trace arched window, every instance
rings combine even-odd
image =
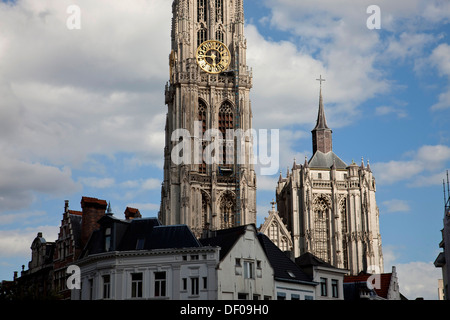
[[[326,262],[330,262],[330,240],[328,222],[329,209],[327,201],[322,197],[318,197],[315,201],[313,209],[314,211],[314,255]]]
[[[202,129],[202,134],[203,136],[207,129],[207,108],[206,104],[203,100],[199,99],[198,106],[198,121],[201,122]],[[199,166],[199,173],[205,174],[207,173],[207,169],[206,164],[204,160],[202,160],[200,165]],[[199,159],[203,159],[203,153],[206,147],[206,142],[202,142],[202,146],[199,151],[201,154],[199,155]]]
[[[224,166],[231,166],[234,162],[234,140],[229,140],[231,141],[226,140],[227,136],[227,130],[232,130],[234,127],[233,117],[234,118],[232,106],[230,102],[226,102],[222,104],[219,110],[219,130],[224,138],[224,142],[221,150],[220,159],[222,159]]]
[[[197,46],[199,46],[204,42],[207,40],[207,29],[203,27],[202,28],[198,30],[197,35]]]
[[[216,40],[222,42],[223,44],[224,40],[224,35],[223,31],[219,30],[217,30],[216,33]]]

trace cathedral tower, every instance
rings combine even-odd
[[[273,225],[275,219],[269,216],[265,223],[273,223],[269,226],[263,226],[260,230],[269,230],[271,234],[278,234],[291,237],[294,255],[298,257],[304,253],[309,252],[336,267],[349,270],[351,274],[356,275],[362,271],[370,273],[383,273],[383,260],[379,222],[379,210],[375,198],[376,184],[369,163],[365,164],[362,159],[360,166],[354,163],[348,165],[335,154],[332,149],[331,130],[327,125],[324,108],[321,87],[319,99],[319,110],[316,125],[312,132],[313,138],[313,156],[302,164],[294,163],[291,171],[284,178],[281,174],[276,188],[276,199],[278,211],[273,210],[271,215],[279,215],[286,228],[278,223]],[[325,81],[320,77],[319,81]]]
[[[172,5],[173,15],[172,23],[170,63],[170,82],[166,85],[165,100],[168,107],[164,156],[164,180],[162,185],[161,206],[159,218],[166,225],[187,224],[198,237],[206,229],[216,230],[256,222],[256,178],[254,170],[252,153],[253,149],[251,136],[240,139],[227,133],[248,132],[252,127],[252,115],[249,95],[252,84],[252,75],[246,63],[246,40],[244,36],[244,17],[243,0],[174,0]],[[174,160],[180,155],[184,156],[182,162]]]

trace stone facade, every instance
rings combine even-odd
[[[349,166],[337,156],[332,150],[331,130],[327,127],[321,90],[317,123],[313,131],[313,156],[308,162],[306,158],[304,164],[300,165],[294,162],[291,172],[287,173],[286,177],[280,176],[276,189],[276,198],[279,214],[291,234],[294,254],[296,258],[306,252],[310,252],[319,258],[335,267],[349,270],[351,274],[357,274],[362,271],[374,273],[383,273],[383,260],[379,222],[379,211],[375,198],[376,186],[375,180],[369,164],[365,165],[363,160],[359,166],[353,162]]]
[[[249,95],[252,84],[252,74],[246,63],[246,40],[244,36],[244,16],[242,0],[220,0],[216,1],[196,0],[173,0],[172,49],[170,56],[170,82],[166,85],[165,99],[168,109],[166,124],[166,140],[164,154],[164,179],[161,192],[161,204],[159,218],[164,225],[187,224],[198,237],[204,229],[216,230],[245,224],[256,223],[256,178],[252,158],[252,138],[247,138],[240,146],[246,162],[238,165],[233,160],[237,146],[233,141],[228,141],[221,151],[222,161],[207,164],[200,160],[189,163],[175,164],[172,158],[172,152],[179,143],[179,139],[172,141],[172,134],[178,129],[186,130],[189,134],[187,143],[190,147],[190,158],[194,159],[205,150],[205,139],[198,137],[211,129],[218,129],[222,135],[228,129],[239,129],[245,132],[252,128],[252,113]],[[196,60],[197,47],[206,40],[219,40],[229,48],[231,56],[231,63],[228,70],[219,74],[210,74],[201,70]]]

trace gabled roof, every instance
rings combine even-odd
[[[204,246],[216,246],[221,247],[220,254],[220,260],[222,260],[229,252],[233,247],[238,240],[246,231],[248,226],[237,226],[237,227],[226,229],[221,230],[213,231],[211,237],[200,239],[200,243]]]
[[[290,282],[303,283],[311,284],[312,286],[317,284],[311,280],[313,279],[305,273],[283,252],[265,235],[262,233],[258,233],[258,239],[271,265],[274,270],[274,276],[275,280]]]
[[[343,161],[332,151],[331,151],[327,153],[326,154],[320,151],[316,151],[312,158],[310,160],[308,164],[309,168],[323,168],[330,169],[333,165],[334,164],[336,169],[345,169],[347,168],[347,164]]]

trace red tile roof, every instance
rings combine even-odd
[[[387,298],[387,293],[388,295],[389,288],[391,281],[392,273],[386,273],[382,274],[378,274],[374,276],[380,276],[380,281],[379,285],[378,287],[376,282],[373,282],[374,288],[377,295],[383,298]],[[367,281],[372,275],[373,274],[363,273],[358,274],[360,275],[354,276],[345,276],[344,279],[344,283],[348,283],[363,282]]]

